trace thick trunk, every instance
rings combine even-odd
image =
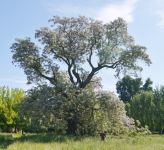
[[[77,122],[75,118],[70,118],[72,119],[68,119],[67,122],[67,133],[71,135],[76,135],[77,127]]]

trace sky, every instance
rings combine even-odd
[[[105,23],[112,21],[117,18],[120,17],[127,21],[129,34],[133,36],[137,44],[142,45],[147,47],[147,51],[152,61],[152,65],[148,67],[143,64],[143,71],[137,75],[143,78],[144,82],[149,76],[153,82],[154,87],[164,85],[164,0],[25,0],[1,0],[0,3],[0,86],[8,86],[14,88],[21,88],[26,90],[32,87],[26,84],[27,80],[23,70],[16,66],[12,64],[12,55],[10,47],[14,42],[15,38],[34,37],[35,30],[41,27],[45,27],[51,25],[47,22],[51,17],[56,15],[61,16],[77,16],[81,15],[94,18],[102,21]],[[105,69],[98,74],[102,79],[103,89],[113,91],[115,91],[115,84],[119,80],[113,77],[114,73],[110,70]]]

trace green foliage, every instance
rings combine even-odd
[[[160,88],[156,88],[154,91],[154,103],[156,108],[155,111],[155,118],[156,116],[155,120],[156,126],[155,131],[157,131],[162,134],[163,132],[164,134],[164,88],[162,85]]]
[[[117,92],[119,95],[120,99],[124,101],[125,102],[129,102],[132,97],[137,93],[139,92],[141,88],[142,82],[141,78],[139,78],[133,79],[133,78],[129,76],[125,76],[125,77],[121,79],[121,80],[117,82],[116,86]]]
[[[12,44],[11,48],[13,55],[13,62],[19,65],[24,71],[27,76],[29,82],[41,83],[44,81],[49,81],[52,85],[56,86],[60,86],[60,79],[63,66],[61,64],[65,65],[66,70],[64,70],[65,73],[70,82],[75,86],[79,88],[84,88],[92,81],[94,76],[99,71],[104,68],[108,68],[116,70],[116,77],[121,73],[141,71],[142,67],[138,65],[138,61],[140,60],[144,62],[149,66],[151,62],[144,46],[136,45],[134,39],[128,34],[126,22],[123,19],[119,18],[111,22],[104,24],[100,21],[85,17],[62,17],[54,16],[50,21],[52,24],[51,28],[46,27],[36,30],[35,37],[42,46],[38,47],[30,38],[22,39],[17,39],[15,43]],[[93,63],[93,58],[97,60],[97,64]],[[90,67],[90,70],[85,67],[86,65]]]
[[[97,101],[97,110],[95,113],[95,118],[98,130],[101,131],[106,131],[111,134],[116,135],[123,134],[127,133],[130,128],[134,127],[133,124],[134,126],[133,122],[130,122],[130,118],[126,115],[125,107],[124,103],[117,98],[113,93],[107,92],[100,92]]]
[[[7,87],[1,87],[0,90],[0,127],[2,131],[7,131],[11,132],[13,129],[16,130],[18,129],[21,123],[19,113],[19,104],[23,101],[24,95],[24,91],[20,89],[10,89]]]
[[[46,86],[41,86],[37,88],[30,90],[26,99],[22,105],[22,112],[26,117],[29,121],[29,125],[35,124],[36,128],[41,129],[39,128],[45,129],[45,131],[55,132],[56,133],[63,133],[67,132],[69,134],[89,134],[93,133],[94,128],[92,118],[93,120],[93,116],[94,98],[93,91],[89,89],[85,90],[75,90],[74,88],[70,87],[65,90],[67,90],[65,96],[61,93],[57,91],[52,87],[49,87],[45,85]]]
[[[124,101],[125,102],[129,102],[133,96],[142,91],[151,91],[153,90],[152,87],[153,82],[150,79],[150,78],[147,79],[143,85],[143,83],[141,78],[133,78],[129,76],[126,76],[121,79],[121,80],[117,82],[116,86],[117,92],[119,95],[120,99]]]
[[[131,120],[126,115],[123,103],[109,94],[101,94],[97,96],[96,89],[98,80],[95,76],[101,69],[105,68],[114,69],[117,77],[122,73],[132,72],[135,73],[142,70],[142,67],[138,65],[140,60],[148,65],[152,64],[146,51],[146,47],[135,44],[134,39],[128,34],[127,25],[123,19],[119,18],[111,22],[104,24],[100,21],[82,16],[78,17],[62,17],[54,16],[50,21],[52,24],[51,28],[46,27],[36,30],[35,37],[38,41],[40,47],[35,44],[30,38],[22,39],[17,39],[15,43],[12,44],[11,48],[13,55],[13,63],[18,64],[20,68],[22,68],[27,76],[28,83],[35,83],[39,86],[29,91],[25,100],[21,105],[21,112],[22,118],[26,120],[26,130],[32,129],[34,131],[45,131],[52,130],[56,133],[81,134],[94,134],[98,130],[106,130],[113,134],[119,134],[125,130],[125,124],[123,123],[123,119]],[[135,87],[132,90],[129,97],[136,93],[142,80],[138,80]],[[97,60],[97,63],[93,63],[93,58]],[[132,87],[128,87],[129,90]]]
[[[128,122],[125,110],[124,103],[122,102],[115,96],[111,93],[101,92],[98,93],[94,91],[92,85],[86,89],[81,89],[77,90],[73,87],[67,87],[67,89],[65,97],[56,91],[53,87],[49,87],[45,85],[45,86],[38,87],[29,91],[27,95],[26,99],[22,104],[22,113],[28,121],[27,125],[26,130],[33,129],[33,131],[37,132],[37,128],[40,132],[43,131],[48,132],[53,132],[63,134],[65,133],[70,134],[82,135],[86,134],[90,135],[94,135],[101,131],[105,130],[109,133],[117,135],[121,133],[125,133],[129,129],[131,124]]]
[[[153,130],[154,126],[155,123],[153,119],[154,117],[154,112],[155,108],[154,101],[154,97],[152,92],[141,92],[143,93],[137,94],[132,98],[132,99],[130,103],[130,109],[129,114],[135,119],[140,121],[142,126],[148,125],[151,130],[152,128]]]
[[[144,84],[142,89],[145,91],[152,91],[153,90],[152,85],[153,83],[150,79],[149,77],[145,82],[145,84]]]
[[[164,125],[163,127],[164,121],[164,102],[163,87],[160,88],[162,89],[157,89],[153,91],[148,91],[139,93],[134,96],[127,107],[128,113],[128,115],[132,117],[136,120],[139,120],[141,124],[141,126],[145,126],[147,125],[152,132],[157,132],[162,133],[164,129]]]
[[[28,132],[39,132],[44,131],[44,132],[48,130],[48,128],[52,128],[53,126],[54,132],[64,129],[62,128],[65,128],[65,122],[61,119],[63,119],[63,113],[62,108],[65,103],[64,101],[65,99],[61,97],[61,95],[60,94],[60,100],[58,99],[59,97],[56,96],[54,88],[46,86],[47,85],[42,85],[29,90],[25,99],[21,105],[21,114],[26,121],[27,122],[25,127],[24,128],[25,131]]]

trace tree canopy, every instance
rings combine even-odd
[[[95,79],[93,78],[101,69],[106,68],[114,69],[117,77],[121,73],[125,73],[131,71],[141,71],[142,67],[137,63],[140,59],[148,65],[152,64],[146,51],[146,47],[135,44],[133,37],[128,34],[127,27],[127,23],[123,19],[119,18],[111,22],[104,24],[103,22],[82,16],[78,17],[62,17],[54,16],[50,21],[52,25],[51,27],[44,27],[36,31],[35,35],[36,41],[34,42],[28,37],[24,39],[16,39],[15,43],[12,44],[11,48],[13,55],[13,62],[19,65],[24,71],[27,76],[28,81],[38,83],[45,81],[49,81],[52,85],[57,86],[61,85],[61,83],[69,82],[76,87],[80,88],[84,88]]]
[[[118,92],[120,99],[124,101],[125,102],[129,102],[133,96],[142,91],[151,91],[153,90],[152,85],[153,83],[150,78],[147,78],[144,84],[143,83],[141,78],[133,78],[127,75],[128,76],[125,76],[120,80],[116,83],[117,94]]]
[[[132,97],[133,96],[138,93],[141,89],[142,82],[141,78],[139,78],[133,79],[133,78],[129,76],[127,76],[123,77],[120,81],[117,82],[116,86],[117,92],[119,95],[120,99],[124,101],[125,102],[129,102]]]

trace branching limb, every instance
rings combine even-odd
[[[87,60],[92,69],[94,69],[94,67],[91,60],[93,53],[92,49],[91,47],[89,58]]]

